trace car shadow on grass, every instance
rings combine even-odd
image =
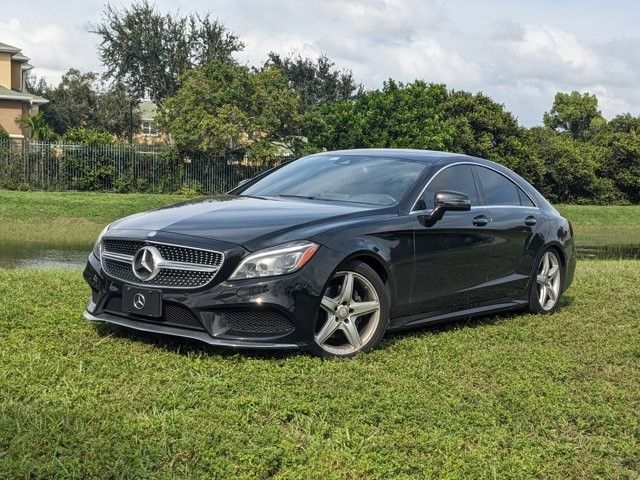
[[[281,359],[306,355],[305,351],[285,350],[241,349],[214,346],[190,339],[139,331],[108,323],[99,323],[95,325],[98,335],[104,338],[109,337],[140,342],[181,355],[202,355],[229,358],[239,356],[256,359]],[[426,333],[437,335],[465,328],[479,328],[500,323],[516,317],[530,314],[525,310],[516,310],[490,314],[485,316],[469,317],[427,324],[389,333],[377,348],[382,350],[392,348],[394,344],[406,337]],[[573,297],[564,295],[560,300],[559,310],[569,307],[574,301]]]
[[[536,315],[531,313],[526,309],[512,310],[478,316],[469,316],[452,320],[444,320],[440,322],[429,323],[393,332],[388,334],[379,348],[387,348],[406,337],[413,335],[427,333],[435,335],[442,334],[452,331],[463,329],[474,329],[497,324],[526,315]],[[564,295],[560,298],[557,312],[570,306],[574,301],[573,297],[569,295]]]

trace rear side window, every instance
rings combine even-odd
[[[494,171],[483,167],[477,167],[478,174],[486,195],[487,205],[497,205],[520,206],[521,204],[519,188],[510,180]]]
[[[432,208],[434,205],[434,200],[435,194],[439,191],[453,191],[463,193],[469,197],[472,206],[479,204],[477,190],[470,165],[454,165],[443,170],[429,183],[422,198],[423,198],[426,208]]]
[[[520,197],[521,204],[522,206],[531,207],[535,207],[535,205],[527,195],[519,187],[518,190]]]

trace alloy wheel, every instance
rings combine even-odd
[[[552,251],[546,251],[541,259],[536,278],[537,294],[538,301],[541,308],[546,311],[550,311],[555,307],[560,295],[561,281],[560,262],[558,256]]]
[[[348,355],[358,352],[366,346],[374,335],[379,324],[381,316],[380,298],[373,285],[366,277],[359,273],[351,271],[342,271],[335,274],[329,284],[321,301],[321,305],[314,337],[318,346],[327,352],[336,355]]]

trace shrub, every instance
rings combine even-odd
[[[115,136],[107,132],[83,127],[75,127],[68,130],[62,135],[61,140],[65,143],[80,143],[92,145],[108,145],[117,143]]]

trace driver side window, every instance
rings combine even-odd
[[[423,208],[419,204],[418,209],[429,209],[433,208],[435,194],[439,191],[453,191],[466,194],[469,198],[472,206],[479,205],[478,195],[472,171],[470,165],[454,165],[443,170],[429,183],[419,203],[423,203]]]

